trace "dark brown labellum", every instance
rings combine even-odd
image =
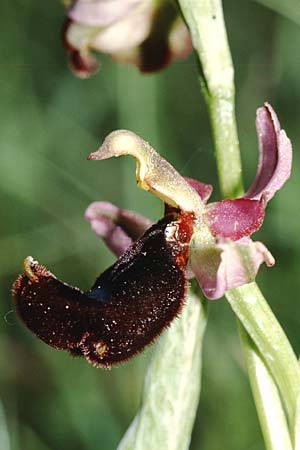
[[[154,225],[119,258],[116,263],[99,276],[91,290],[83,292],[62,282],[47,270],[30,258],[25,259],[25,273],[18,278],[14,285],[14,295],[17,311],[20,317],[30,330],[53,348],[66,350],[75,355],[84,355],[89,361],[98,366],[108,367],[126,360],[139,352],[159,335],[179,313],[183,305],[187,289],[186,268],[193,225],[193,215],[184,214],[179,217],[170,216],[166,217]]]

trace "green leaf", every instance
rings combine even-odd
[[[259,289],[255,283],[250,283],[238,288],[227,291],[226,297],[235,313],[259,350],[277,385],[285,406],[291,431],[294,427],[296,405],[296,400],[300,390],[300,370],[297,359],[289,342],[284,332]]]

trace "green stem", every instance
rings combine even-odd
[[[153,356],[145,378],[141,407],[139,411],[116,450],[147,450],[152,449],[175,450],[188,450],[200,393],[203,337],[207,321],[207,309],[205,304],[190,292],[186,304],[180,317],[173,322],[169,330],[161,337]]]
[[[296,410],[296,401],[299,393],[300,383],[300,370],[298,362],[289,342],[286,336],[259,289],[255,283],[250,283],[238,288],[227,291],[226,297],[235,313],[258,348],[265,362],[276,382],[282,397],[287,413],[291,430],[293,430]]]
[[[267,450],[293,450],[289,431],[280,396],[271,374],[262,358],[261,353],[243,327],[240,322],[238,323],[241,341],[244,353],[245,360],[248,372],[255,402],[257,411],[262,428]]]
[[[243,191],[242,178],[242,173],[239,149],[234,110],[232,106],[234,103],[234,93],[226,98],[221,95],[210,96],[208,103],[215,145],[218,174],[221,193],[224,198],[233,198],[241,196]],[[226,153],[223,149],[227,149]],[[229,153],[232,156],[228,157]]]

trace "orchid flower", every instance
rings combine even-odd
[[[290,176],[292,159],[292,150],[290,141],[280,126],[278,119],[272,107],[267,104],[257,111],[257,127],[260,156],[255,180],[243,198],[206,204],[212,192],[212,186],[188,178],[177,180],[178,190],[182,189],[181,185],[190,185],[198,194],[197,211],[188,202],[187,197],[176,199],[172,192],[169,199],[162,197],[166,204],[166,212],[177,208],[182,211],[189,212],[193,211],[195,215],[194,231],[190,244],[190,265],[206,297],[210,299],[219,299],[227,290],[253,281],[262,262],[269,266],[273,266],[275,262],[273,257],[262,242],[253,242],[249,236],[259,229],[263,222],[267,203]],[[86,216],[95,232],[103,239],[111,250],[118,256],[143,232],[149,227],[149,220],[136,213],[119,208],[105,202],[93,202],[87,210]],[[109,136],[101,149],[89,158],[93,159],[102,159],[119,153],[114,144],[117,134]],[[147,177],[151,179],[159,176],[158,164],[155,173],[151,168]],[[116,251],[117,242],[124,244]],[[141,185],[141,176],[138,171],[137,178]],[[116,132],[125,137],[127,132]],[[152,190],[158,190],[153,185]]]
[[[32,332],[54,348],[67,350],[74,355],[83,355],[95,365],[106,367],[124,361],[140,351],[161,333],[182,310],[187,292],[188,277],[195,276],[204,294],[211,299],[221,298],[227,290],[253,281],[262,262],[272,267],[274,259],[263,243],[251,241],[250,236],[262,226],[267,203],[290,176],[292,156],[291,143],[280,126],[277,116],[270,105],[266,104],[256,112],[260,157],[255,180],[243,198],[206,204],[213,188],[198,181],[184,178],[146,142],[134,133],[124,130],[115,131],[108,136],[99,150],[89,155],[89,160],[103,160],[113,156],[132,155],[137,161],[136,176],[139,187],[153,193],[165,203],[165,216],[155,224],[139,214],[119,208],[107,202],[93,202],[86,211],[86,216],[95,231],[118,257],[116,263],[99,276],[90,290],[85,292],[61,282],[50,272],[30,257],[25,259],[24,272],[14,284],[14,293],[17,310],[20,317]]]
[[[76,75],[85,78],[98,70],[98,63],[92,55],[90,50],[95,50],[109,55],[117,60],[134,64],[143,72],[148,72],[158,70],[164,67],[173,59],[180,59],[185,57],[191,52],[192,46],[188,30],[171,0],[89,0],[76,0],[67,11],[67,18],[63,32],[65,45],[69,53],[71,67]]]

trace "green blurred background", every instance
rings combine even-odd
[[[218,198],[213,144],[206,110],[197,81],[197,68],[194,57],[174,65],[157,75],[142,76],[133,68],[116,64],[101,56],[102,70],[89,80],[77,80],[68,69],[65,54],[60,41],[60,31],[64,10],[58,1],[11,0],[2,2],[0,84],[1,93],[0,122],[1,158],[0,171],[1,227],[0,248],[1,282],[0,325],[0,450],[114,450],[138,407],[143,377],[153,348],[124,365],[109,371],[95,369],[84,361],[51,349],[31,335],[15,316],[10,292],[11,284],[21,270],[24,257],[31,254],[61,278],[84,289],[89,287],[97,275],[113,261],[113,257],[92,232],[83,215],[88,204],[95,200],[107,200],[127,208],[132,208],[155,219],[160,217],[163,207],[158,200],[136,188],[133,161],[129,158],[114,159],[100,163],[86,161],[87,154],[97,148],[107,133],[118,128],[128,128],[142,135],[184,174],[215,185],[214,199]],[[300,315],[299,242],[300,214],[299,193],[300,41],[300,7],[298,1],[262,1],[280,11],[275,12],[253,1],[224,0],[225,15],[236,72],[238,122],[246,187],[252,182],[257,162],[257,144],[254,122],[256,108],[266,100],[273,104],[294,146],[294,166],[291,180],[269,205],[266,221],[256,239],[262,239],[277,259],[276,267],[270,270],[262,268],[257,280],[298,353],[300,349]],[[191,450],[263,450],[264,446],[244,366],[233,315],[225,299],[210,304],[210,316],[205,342],[202,396],[191,445]]]

